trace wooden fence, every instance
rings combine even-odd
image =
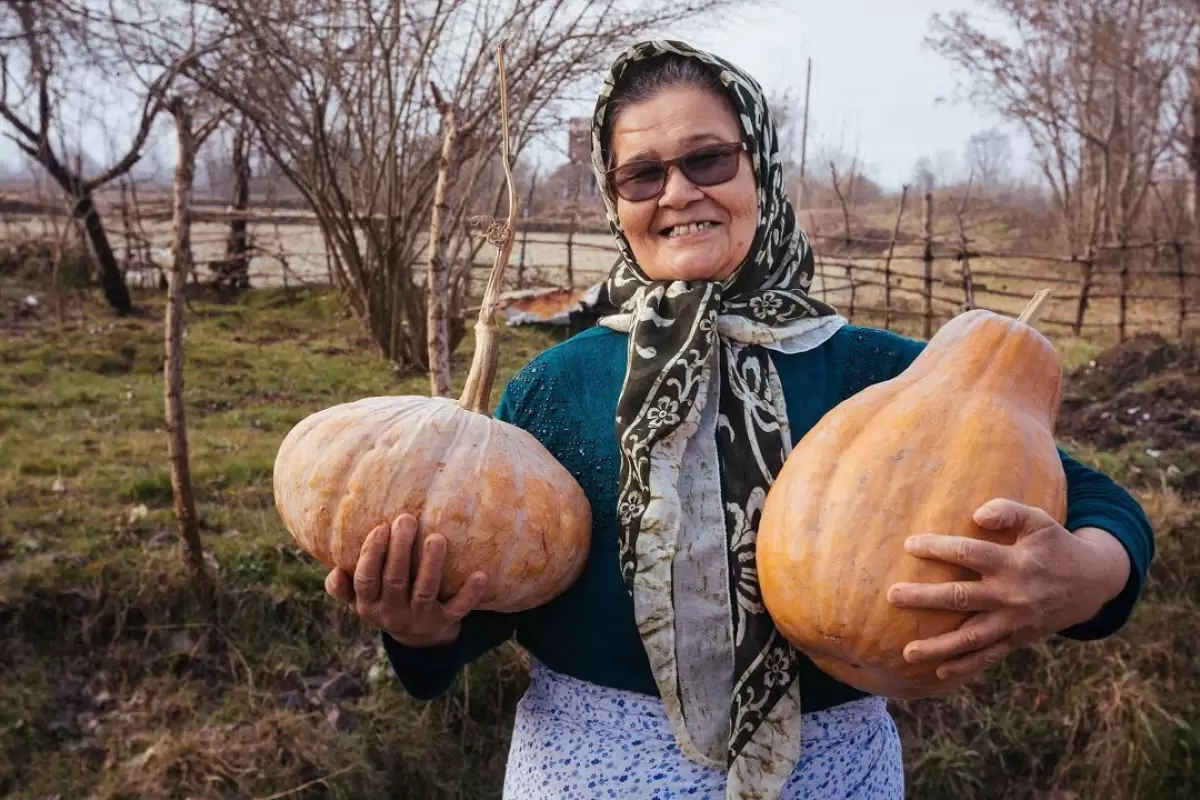
[[[1049,287],[1054,292],[1039,325],[1076,333],[1113,333],[1120,339],[1142,330],[1180,337],[1200,326],[1196,310],[1200,296],[1200,242],[1186,239],[1130,241],[1096,247],[1091,253],[1075,256],[983,246],[958,216],[956,235],[935,235],[934,198],[926,194],[917,233],[903,233],[903,202],[889,233],[871,235],[810,233],[817,269],[812,291],[854,321],[928,335],[947,319],[967,308],[985,308],[1014,315],[1039,288]],[[596,226],[521,220],[505,289],[589,287],[606,277],[617,255],[611,237]],[[249,214],[253,256],[250,275],[255,285],[325,284],[330,280],[323,238],[313,219],[296,214],[268,216]],[[129,266],[127,277],[133,285],[155,285],[170,256],[170,223],[148,216],[112,226],[113,247]],[[192,240],[201,281],[205,278],[205,263],[223,258],[228,213],[196,222]],[[484,246],[473,268],[471,294],[481,292],[494,254]],[[6,236],[14,236],[13,227],[37,225],[38,219],[17,220],[5,219]]]
[[[1040,287],[1053,290],[1047,311],[1040,316],[1039,324],[1076,333],[1114,331],[1121,342],[1134,332],[1151,331],[1182,337],[1200,323],[1194,313],[1200,285],[1200,242],[1187,239],[1131,241],[1096,246],[1090,253],[1078,256],[988,249],[974,246],[965,231],[955,239],[937,239],[933,234],[932,194],[925,194],[920,238],[901,242],[899,215],[891,238],[812,235],[817,275],[813,290],[824,299],[835,303],[849,318],[864,317],[889,329],[899,320],[920,320],[923,337],[928,338],[940,323],[962,311],[978,307],[1015,315]]]

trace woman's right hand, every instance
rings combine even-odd
[[[427,535],[419,554],[415,550],[417,522],[413,515],[403,514],[389,525],[382,525],[371,531],[364,542],[353,575],[337,567],[327,575],[325,586],[329,595],[350,605],[363,620],[386,632],[403,645],[414,647],[432,647],[455,642],[461,630],[461,620],[482,599],[487,587],[487,576],[482,572],[474,572],[455,596],[443,603],[438,598],[443,572],[447,545],[444,537],[437,534]],[[410,562],[415,558],[418,563],[415,580],[411,579]]]

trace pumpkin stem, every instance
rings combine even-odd
[[[1044,304],[1052,292],[1050,289],[1040,289],[1027,305],[1018,318],[1018,321],[1033,326],[1039,317]]]
[[[489,416],[491,406],[490,395],[499,361],[499,331],[494,319],[502,286],[503,276],[509,262],[513,245],[517,207],[517,199],[512,172],[509,139],[509,114],[506,75],[504,63],[504,41],[497,47],[502,136],[502,161],[508,193],[509,207],[507,222],[502,226],[495,222],[491,224],[487,235],[490,242],[498,248],[494,263],[482,301],[475,329],[476,339],[473,359],[459,403],[462,408]]]

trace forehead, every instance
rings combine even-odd
[[[685,152],[692,147],[714,142],[740,141],[741,131],[729,100],[709,90],[696,87],[678,87],[661,91],[650,99],[628,106],[622,110],[613,124],[611,141],[613,161],[618,163],[641,158],[670,158]]]

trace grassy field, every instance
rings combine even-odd
[[[22,798],[263,798],[498,798],[511,717],[525,680],[518,651],[507,646],[469,669],[443,699],[425,705],[409,700],[392,680],[372,631],[324,597],[323,571],[293,545],[272,506],[271,473],[275,450],[290,426],[319,408],[373,394],[427,392],[424,377],[400,379],[329,293],[314,288],[258,289],[227,306],[194,297],[187,340],[186,402],[203,535],[220,586],[221,627],[209,630],[195,606],[176,546],[162,417],[161,297],[139,292],[148,317],[115,320],[92,295],[71,298],[66,325],[59,327],[39,286],[0,284],[0,657],[0,795]],[[1194,352],[1149,336],[1114,349],[1104,340],[1057,340],[1072,370],[1061,432],[1067,448],[1134,489],[1155,522],[1159,548],[1147,596],[1125,631],[1102,644],[1053,642],[1013,657],[968,692],[946,700],[893,705],[905,739],[910,796],[922,798],[1194,798],[1200,796],[1200,362]],[[553,333],[513,328],[505,332],[501,381],[557,338]],[[460,380],[473,342],[468,337],[454,360]],[[31,292],[43,302],[31,310],[22,299]]]

